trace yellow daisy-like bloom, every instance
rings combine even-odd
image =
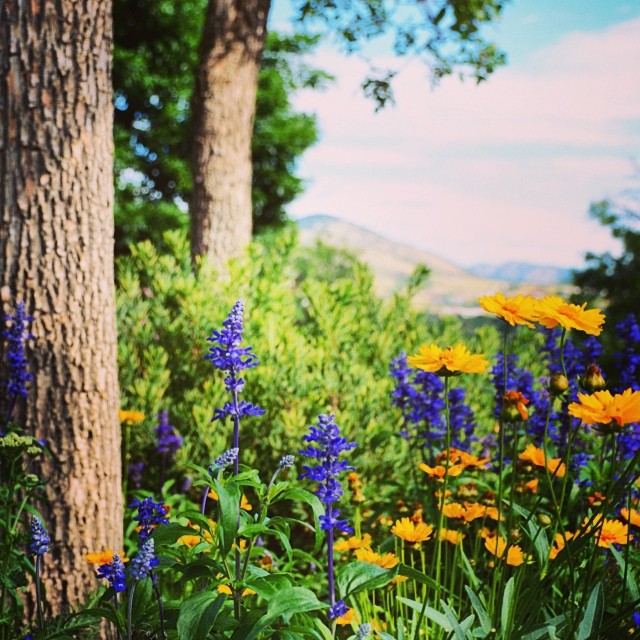
[[[597,336],[601,333],[605,318],[599,309],[586,310],[586,303],[579,305],[567,303],[557,296],[546,296],[537,303],[537,315],[536,320],[542,325],[548,328],[553,328],[559,325],[568,330],[575,329]]]
[[[433,532],[433,527],[422,522],[416,524],[408,518],[403,518],[396,521],[395,525],[391,528],[392,533],[404,540],[411,543],[419,543],[430,539]]]
[[[565,537],[560,533],[556,533],[554,537],[554,542],[550,549],[549,557],[551,560],[555,559],[560,552],[565,548],[566,542],[572,538],[574,534],[569,532],[565,532]]]
[[[338,540],[334,545],[334,551],[341,552],[353,551],[359,549],[370,549],[371,543],[371,536],[365,533],[362,538],[356,536],[352,536],[347,539]]]
[[[485,539],[485,546],[488,551],[499,558],[505,561],[508,565],[515,566],[519,566],[526,562],[526,558],[519,545],[511,545],[507,551],[507,543],[502,536],[495,536],[495,537]],[[506,558],[505,555],[505,549],[506,551]]]
[[[471,354],[467,348],[461,344],[443,349],[434,344],[428,345],[422,344],[417,355],[407,357],[407,361],[410,366],[442,376],[452,376],[464,373],[484,373],[489,364],[482,354]]]
[[[119,419],[120,423],[132,424],[140,422],[144,420],[145,416],[142,412],[137,411],[123,410],[122,409],[118,411]]]
[[[442,528],[439,534],[440,540],[448,542],[454,545],[461,543],[465,537],[465,534],[461,531]]]
[[[358,616],[354,608],[349,608],[345,614],[335,619],[336,624],[339,625],[344,626],[359,622]]]
[[[448,451],[448,457],[446,450],[437,456],[437,462],[448,458],[451,463],[462,465],[464,467],[482,467],[491,461],[489,457],[480,459],[476,456],[465,451],[454,448],[450,448]]]
[[[489,518],[497,521],[499,516],[498,510],[496,507],[488,506],[476,503],[465,503],[465,508],[462,516],[465,522],[470,522],[476,519],[483,518]],[[503,515],[501,519],[505,519]]]
[[[443,505],[442,512],[445,517],[450,518],[463,518],[465,511],[464,506],[458,503],[453,502]]]
[[[434,468],[424,463],[420,463],[417,467],[432,478],[443,479],[447,475],[451,477],[458,477],[462,472],[464,468],[462,465],[451,464],[448,468],[442,465],[436,465]]]
[[[192,535],[186,534],[177,539],[177,543],[183,546],[187,546],[191,548],[195,547],[198,544],[204,540],[198,535]]]
[[[640,527],[640,512],[635,509],[631,508],[631,511],[627,508],[622,508],[620,513],[623,519],[633,526]]]
[[[228,584],[220,584],[217,586],[217,590],[219,593],[231,596],[232,592]],[[252,595],[256,593],[255,591],[249,588],[245,588],[242,592],[242,597]]]
[[[598,424],[611,429],[619,429],[630,423],[640,422],[640,392],[627,389],[621,394],[612,395],[608,390],[598,391],[592,394],[586,394],[578,393],[578,402],[571,403],[568,408],[569,414],[579,419],[585,424]]]
[[[560,478],[564,477],[566,470],[566,465],[562,463],[560,458],[545,459],[544,451],[532,444],[528,444],[523,453],[518,456],[520,460],[530,462],[534,465],[542,468],[546,467],[553,476],[554,473],[556,477]]]
[[[252,511],[252,506],[249,502],[245,495],[243,493],[241,500],[240,508],[248,511]],[[217,501],[218,497],[217,493],[214,489],[210,489],[208,493],[208,497],[212,499]]]
[[[514,297],[506,297],[501,293],[497,293],[493,296],[485,296],[478,299],[480,306],[486,311],[494,314],[507,322],[512,326],[519,325],[523,325],[534,329],[532,322],[537,318],[538,314],[537,309],[538,301],[532,297],[520,294]]]
[[[97,565],[102,565],[111,563],[116,552],[110,549],[103,550],[105,551],[87,553],[84,558],[90,563]],[[124,551],[117,553],[122,561],[123,562],[128,562],[130,559],[125,557]]]
[[[605,519],[598,537],[597,542],[598,546],[607,548],[611,546],[611,544],[619,544],[624,545],[633,540],[633,536],[629,534],[628,525],[623,523],[618,520],[611,520]]]
[[[391,569],[399,563],[399,559],[394,553],[387,553],[381,556],[379,553],[374,552],[370,549],[360,548],[355,551],[356,558],[361,561],[370,563],[386,569]]]

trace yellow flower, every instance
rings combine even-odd
[[[544,451],[532,444],[528,444],[523,453],[518,456],[520,460],[530,462],[534,465],[542,468],[546,467],[553,476],[554,473],[556,477],[561,478],[566,474],[566,465],[561,462],[561,458],[545,459]]]
[[[560,552],[565,548],[566,542],[572,538],[573,534],[569,532],[565,532],[565,537],[560,533],[556,533],[554,537],[554,542],[550,549],[549,559],[554,560]]]
[[[439,535],[441,541],[445,541],[455,545],[460,544],[465,537],[465,534],[461,531],[442,528]]]
[[[481,467],[485,465],[490,461],[489,457],[480,459],[476,456],[462,450],[451,448],[448,451],[448,457],[449,461],[455,464],[459,464],[466,468],[467,467]],[[438,456],[437,461],[443,460],[447,458],[447,452],[445,451]]]
[[[417,467],[432,478],[442,479],[447,475],[451,477],[459,476],[463,470],[463,466],[452,464],[446,468],[441,465],[436,465],[435,467],[431,467],[424,463],[420,463]]]
[[[565,303],[559,296],[547,296],[538,301],[536,320],[542,325],[548,328],[553,328],[559,325],[568,330],[576,329],[595,336],[600,335],[605,318],[599,309],[586,310],[586,303],[579,305]]]
[[[341,552],[351,551],[359,549],[370,549],[371,543],[371,536],[365,533],[362,538],[356,536],[352,536],[347,539],[338,540],[334,545],[334,551]]]
[[[345,614],[335,619],[336,624],[343,626],[349,625],[353,622],[358,623],[359,621],[357,614],[353,608],[349,608]]]
[[[479,518],[489,518],[498,521],[498,508],[475,503],[465,503],[465,508],[462,517],[467,523]]]
[[[637,527],[640,527],[640,512],[633,508],[630,510],[626,508],[622,508],[620,513],[623,518],[630,524]]]
[[[621,394],[612,395],[608,390],[598,391],[592,394],[586,394],[578,393],[578,402],[571,403],[568,408],[569,414],[579,419],[586,424],[599,424],[610,429],[619,428],[631,423],[640,422],[640,392],[627,389]]]
[[[232,591],[228,584],[219,584],[217,587],[217,591],[222,594],[228,595],[232,595]],[[245,588],[242,592],[242,597],[255,594],[256,592],[249,588]]]
[[[115,553],[112,549],[107,549],[100,552],[92,552],[85,555],[86,560],[90,563],[97,565],[102,565],[111,563],[113,559]],[[122,562],[128,562],[130,559],[125,557],[124,551],[122,551],[118,554]]]
[[[458,375],[462,373],[484,373],[489,363],[482,354],[472,355],[465,346],[461,344],[443,349],[434,344],[428,345],[424,344],[420,347],[418,355],[407,357],[408,364],[413,367],[442,376]]]
[[[443,505],[442,512],[445,517],[452,518],[461,518],[464,516],[465,510],[464,506],[458,503],[454,502]]]
[[[618,520],[613,520],[605,519],[599,531],[597,530],[600,526],[601,517],[595,519],[594,526],[596,528],[597,541],[598,546],[607,548],[614,544],[619,544],[623,545],[634,539],[629,533],[628,525],[623,523]],[[590,526],[587,530],[591,530]]]
[[[245,495],[243,493],[241,500],[240,508],[248,511],[252,511],[252,506],[249,502]],[[210,489],[208,493],[208,497],[212,499],[217,501],[218,497],[217,493],[214,489]]]
[[[433,527],[422,522],[415,524],[408,518],[402,518],[395,523],[391,530],[395,535],[408,542],[413,543],[419,543],[427,540],[431,538],[433,530]]]
[[[136,411],[123,410],[121,409],[118,413],[119,417],[119,421],[122,423],[132,424],[137,423],[143,421],[145,417],[143,413]]]
[[[360,548],[355,551],[356,558],[361,561],[370,563],[386,569],[391,569],[399,563],[399,558],[392,553],[387,553],[382,556],[370,549]]]
[[[537,307],[538,301],[532,297],[519,294],[514,297],[506,297],[501,293],[497,293],[493,296],[485,296],[478,299],[480,306],[486,311],[494,314],[507,322],[512,326],[519,325],[524,325],[530,328],[535,328],[531,321],[537,319]]]
[[[505,539],[501,536],[495,536],[495,537],[485,539],[485,546],[488,551],[499,558],[507,562],[508,565],[515,566],[521,566],[526,560],[521,548],[519,545],[511,545],[507,551],[506,549],[507,545]],[[505,549],[506,551],[506,557],[505,556]]]

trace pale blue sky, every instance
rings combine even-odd
[[[509,64],[480,86],[448,79],[432,91],[425,68],[418,61],[386,59],[380,64],[397,62],[402,70],[396,82],[397,106],[377,114],[358,89],[368,67],[356,57],[348,58],[323,44],[312,61],[337,76],[338,82],[325,92],[304,92],[295,101],[300,109],[317,113],[322,136],[320,143],[304,155],[299,172],[308,180],[308,191],[290,206],[293,217],[322,213],[338,216],[463,265],[519,259],[579,268],[584,252],[617,249],[609,234],[586,216],[589,203],[638,184],[632,163],[640,161],[640,0],[514,0],[492,32],[509,57]],[[274,0],[273,27],[283,27],[289,2]]]

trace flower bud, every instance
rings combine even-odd
[[[509,422],[514,422],[528,419],[528,412],[525,405],[529,404],[529,401],[522,393],[511,390],[506,393],[503,397],[503,402],[501,410],[501,416],[504,421]]]
[[[596,364],[589,364],[584,375],[580,380],[580,384],[582,388],[589,392],[593,392],[603,390],[606,386],[606,382],[600,369]]]
[[[566,376],[562,374],[554,374],[550,379],[548,388],[549,392],[552,396],[559,396],[566,392],[569,387],[569,382]]]

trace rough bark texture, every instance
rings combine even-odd
[[[107,548],[122,548],[122,509],[113,256],[113,224],[111,62],[111,4],[109,0],[0,0],[0,298],[3,313],[13,312],[20,299],[35,319],[30,328],[35,337],[28,350],[31,372],[36,376],[15,420],[46,441],[53,455],[42,472],[51,477],[45,500],[39,506],[52,540],[51,551],[44,556],[43,578],[50,608],[54,613],[80,601],[88,591],[97,587],[94,571],[82,554]]]
[[[251,184],[252,175],[251,144],[260,59],[264,45],[270,0],[209,0],[202,41],[200,59],[192,105],[192,160],[193,190],[190,208],[192,251],[193,257],[207,255],[216,265],[222,265],[230,258],[239,254],[250,241],[252,225]]]

